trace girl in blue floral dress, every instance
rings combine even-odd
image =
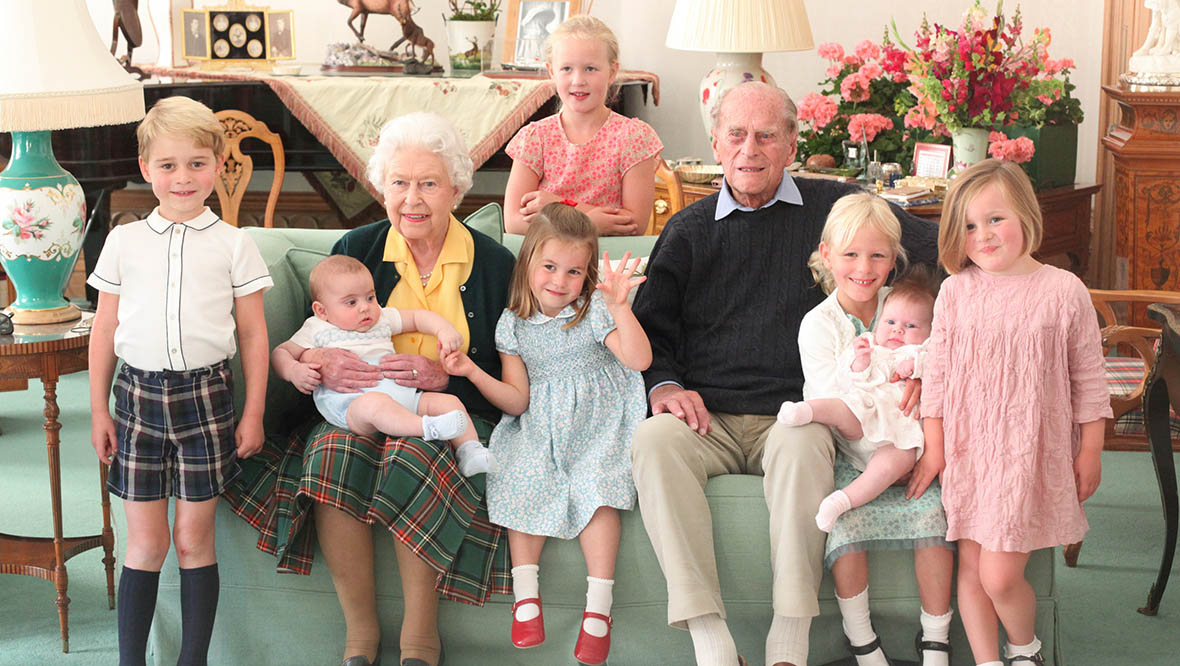
[[[586,215],[565,202],[547,204],[529,226],[513,274],[509,306],[498,322],[495,341],[502,360],[502,382],[483,372],[460,351],[446,356],[442,362],[449,373],[468,377],[505,415],[490,438],[489,447],[500,464],[500,472],[488,475],[487,494],[490,521],[508,527],[515,601],[511,634],[514,645],[527,649],[545,640],[538,581],[540,556],[546,537],[579,538],[588,567],[587,607],[573,654],[582,664],[602,664],[609,653],[613,577],[620,532],[618,511],[634,508],[636,494],[630,470],[630,442],[634,429],[647,413],[642,372],[651,362],[651,347],[628,302],[629,291],[645,279],[633,277],[640,260],[631,263],[629,254],[613,269],[608,266],[599,282],[596,228]]]

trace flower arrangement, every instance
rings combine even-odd
[[[1074,87],[1069,83],[1068,74],[1073,65],[1072,60],[1050,61],[1047,50],[1052,37],[1048,29],[1036,29],[1027,44],[1022,37],[1022,20],[1018,7],[1011,21],[1006,20],[999,2],[994,13],[989,13],[976,0],[956,29],[930,22],[924,17],[913,48],[904,45],[893,24],[894,35],[908,53],[905,67],[918,110],[914,115],[928,125],[935,120],[952,131],[964,127],[996,127],[1008,124],[1035,126],[1047,123],[1081,123],[1081,103],[1069,96]]]
[[[798,106],[800,153],[807,156],[827,154],[839,161],[843,159],[843,142],[849,140],[866,143],[870,155],[877,151],[884,161],[898,161],[908,172],[915,142],[935,139],[933,128],[909,124],[903,117],[917,102],[908,89],[910,85],[905,69],[908,53],[896,47],[887,34],[879,45],[864,39],[848,54],[839,43],[823,43],[817,49],[820,56],[829,61],[821,92],[812,92],[802,98]]]

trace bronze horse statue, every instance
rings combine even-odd
[[[435,63],[433,41],[426,37],[422,29],[411,19],[415,9],[411,0],[337,0],[340,4],[350,7],[352,11],[347,23],[362,44],[364,40],[364,34],[369,14],[385,14],[393,16],[401,25],[403,35],[388,49],[392,51],[406,41],[406,53],[408,57],[415,57],[414,47],[420,47],[423,51],[423,61],[429,58],[431,64]],[[355,29],[354,22],[358,15],[361,19],[360,30]]]

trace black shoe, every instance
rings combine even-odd
[[[920,663],[924,661],[923,651],[939,651],[947,653],[948,661],[952,653],[951,645],[947,642],[931,641],[925,641],[922,639],[923,633],[920,629],[915,637],[915,647]]]

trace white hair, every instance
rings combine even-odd
[[[458,192],[460,198],[471,188],[473,181],[473,162],[463,138],[451,122],[437,113],[416,112],[392,118],[382,127],[377,145],[369,161],[366,174],[369,180],[378,191],[383,191],[386,172],[389,163],[397,153],[406,148],[422,148],[435,154],[443,161],[452,185]]]

